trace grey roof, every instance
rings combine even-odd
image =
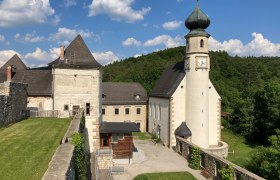
[[[175,132],[175,136],[178,136],[186,138],[190,137],[192,134],[189,128],[187,127],[186,122],[182,122],[180,126],[177,128],[176,128]]]
[[[114,82],[104,82],[102,85],[103,101],[103,105],[131,105],[140,104],[138,105],[146,104],[148,99],[147,94],[145,90],[142,86],[141,84],[137,83]],[[136,99],[137,93],[140,97],[140,99]]]
[[[128,122],[102,122],[101,126],[100,127],[100,133],[127,133],[136,132],[140,132],[140,130],[137,125],[136,123]]]
[[[50,70],[22,70],[24,71],[19,71],[14,73],[14,75],[12,79],[12,81],[17,82],[28,84],[27,91],[29,96],[51,96],[52,92],[52,71]],[[6,73],[0,72],[0,83],[4,82],[6,79]]]
[[[182,80],[185,76],[184,63],[184,61],[182,61],[168,67],[163,73],[153,89],[148,96],[153,97],[170,98],[175,91],[178,86]]]
[[[186,18],[185,25],[186,27],[191,30],[196,29],[206,29],[210,24],[210,20],[208,16],[201,10],[199,6],[198,5],[195,9],[187,19]]]
[[[6,71],[6,67],[11,65],[17,69],[13,69],[13,72],[12,81],[17,82],[28,84],[27,91],[29,96],[50,96],[52,93],[52,72],[49,68],[49,70],[39,70],[27,69],[25,65],[20,58],[16,55],[15,54],[0,70],[0,83],[6,81],[7,76]]]
[[[48,64],[51,66],[53,65],[56,68],[81,68],[79,69],[86,68],[98,68],[102,67],[95,59],[85,43],[81,36],[82,35],[78,35],[70,44],[65,50],[65,56],[64,60],[60,60],[60,57],[58,58],[54,61]]]
[[[6,71],[7,67],[11,65],[13,65],[14,69],[14,71],[19,71],[28,69],[27,68],[26,66],[18,56],[16,53],[15,55],[6,62],[0,69],[0,71]]]

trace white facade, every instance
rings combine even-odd
[[[76,110],[80,108],[85,108],[86,124],[86,131],[88,138],[87,138],[89,146],[88,148],[92,153],[95,148],[99,147],[99,125],[101,121],[101,89],[102,75],[99,69],[53,69],[53,104],[54,110],[59,110],[61,114],[61,117],[68,117]]]
[[[134,122],[138,125],[141,132],[146,132],[146,115],[147,109],[146,111],[147,106],[145,105],[103,105],[102,108],[103,113],[102,116],[102,120],[108,122]],[[117,109],[117,113],[116,111]]]
[[[150,97],[149,100],[149,125],[148,129],[150,133],[154,133],[162,140],[163,144],[168,145],[169,145],[170,135],[169,121],[170,109],[169,99],[165,98],[160,98]]]
[[[212,84],[209,79],[210,63],[210,58],[208,54],[208,34],[203,32],[200,34],[190,34],[185,37],[187,41],[186,52],[185,66],[183,69],[185,76],[178,85],[173,93],[166,98],[166,94],[161,97],[149,97],[149,133],[154,129],[150,127],[161,126],[160,137],[165,145],[172,147],[176,145],[175,135],[174,132],[184,120],[193,135],[188,138],[189,141],[202,148],[207,149],[216,148],[219,146],[219,142],[221,138],[221,129],[220,131],[221,124],[220,120],[221,112],[221,98]],[[162,120],[160,121],[156,118],[158,115],[156,110],[158,106],[165,107],[168,111],[162,111],[158,113],[161,113]],[[155,93],[158,93],[159,89],[157,87]],[[168,92],[172,89],[168,91],[166,89],[162,92]],[[162,83],[159,87],[165,86]]]
[[[33,110],[44,111],[53,110],[53,101],[52,97],[34,96],[29,96],[28,99],[27,107],[32,109],[33,108],[35,109]]]

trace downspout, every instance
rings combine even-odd
[[[172,116],[172,112],[173,106],[172,108],[173,97],[170,97],[169,100],[169,119],[168,117],[169,121],[169,145],[168,143],[169,149],[171,147],[172,137],[172,119],[173,121]]]

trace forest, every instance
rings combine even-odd
[[[268,179],[280,179],[280,57],[233,57],[222,51],[209,53],[211,59],[210,78],[215,87],[222,99],[222,111],[229,115],[223,118],[222,125],[236,133],[244,136],[249,143],[261,146],[258,152],[252,155],[252,162],[248,162],[248,169]],[[155,52],[135,58],[130,58],[115,62],[104,67],[104,81],[123,82],[140,82],[149,94],[156,82],[160,77],[163,71],[170,65],[184,60],[185,54],[185,47],[177,47]]]

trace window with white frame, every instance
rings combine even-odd
[[[159,103],[158,110],[158,119],[161,120],[161,105]]]

